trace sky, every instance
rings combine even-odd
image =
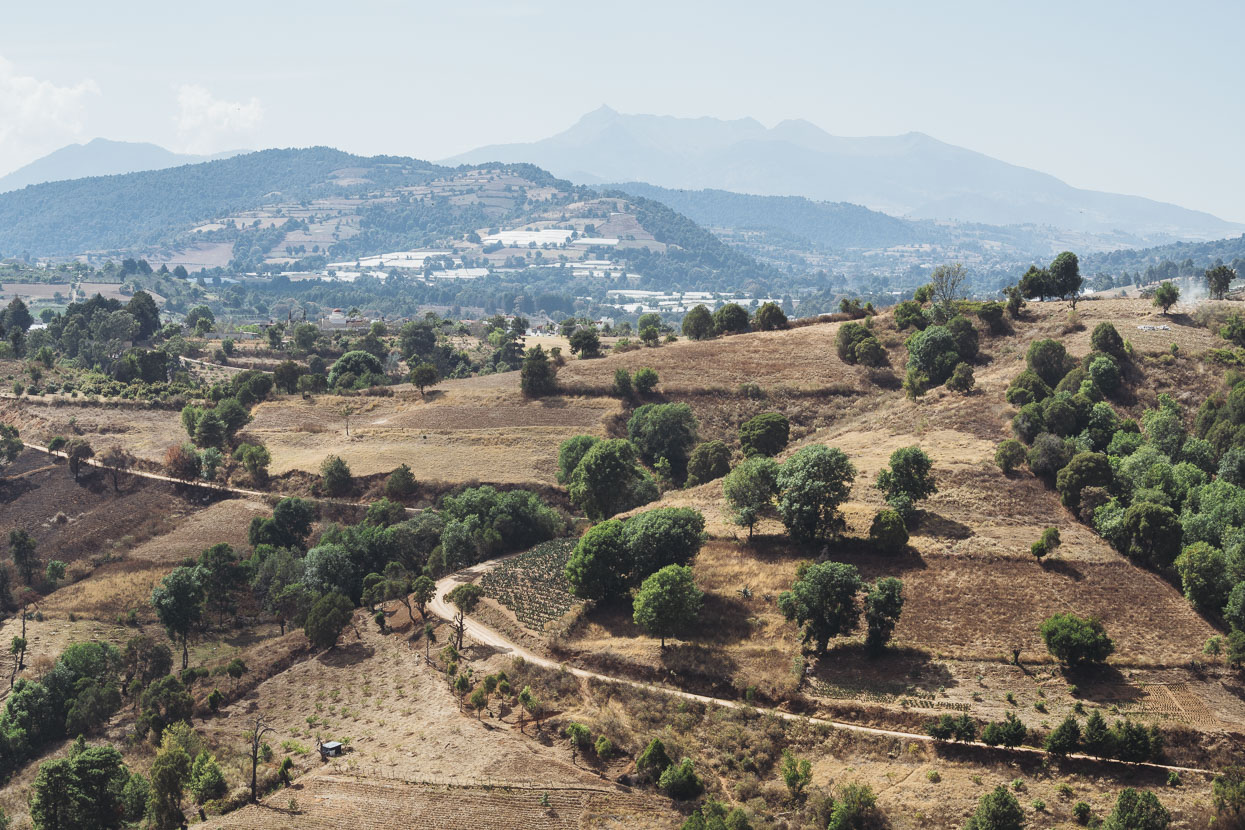
[[[156,143],[177,151],[198,153],[325,144],[356,153],[410,155],[434,161],[485,144],[538,140],[560,131],[603,103],[623,113],[756,118],[769,127],[787,118],[803,118],[836,135],[887,135],[916,131],[1063,179],[1074,186],[1150,197],[1245,222],[1245,109],[1239,106],[1245,79],[1239,44],[1245,13],[1241,0],[1168,2],[1091,0],[1044,2],[838,2],[630,1],[626,3],[351,0],[345,3],[212,0],[209,4],[60,2],[6,3],[0,15],[0,175],[67,144],[97,137]]]

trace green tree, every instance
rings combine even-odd
[[[346,494],[352,486],[352,474],[345,461],[336,455],[330,455],[325,458],[320,469],[324,491],[331,496],[340,496]]]
[[[81,740],[70,748],[68,757],[47,761],[41,764],[31,791],[30,811],[35,830],[111,830],[122,825],[124,810],[121,795],[129,774],[119,752],[111,746],[88,746]]]
[[[455,630],[457,642],[456,646],[461,652],[466,626],[465,619],[475,608],[484,594],[483,588],[472,583],[465,583],[457,586],[446,595],[446,599],[456,607],[457,611],[453,624]]]
[[[179,679],[172,675],[165,675],[152,682],[142,694],[140,705],[141,712],[138,724],[140,735],[150,733],[155,741],[159,741],[167,727],[178,722],[188,722],[193,712],[194,700]]]
[[[741,447],[745,456],[775,456],[785,448],[789,441],[790,425],[787,417],[777,411],[758,414],[741,425],[739,435]]]
[[[568,486],[568,493],[572,502],[586,513],[589,518],[597,521],[657,499],[657,487],[651,476],[639,466],[636,448],[629,440],[617,439],[595,442],[583,455],[571,474]]]
[[[866,784],[849,783],[839,787],[827,826],[827,830],[865,830],[877,826],[879,817],[876,812],[876,797],[870,786]]]
[[[181,806],[185,786],[191,775],[192,762],[185,749],[170,737],[166,736],[152,764],[150,781],[149,812],[153,825],[160,830],[170,830],[183,824],[185,819]]]
[[[520,388],[525,397],[534,398],[542,397],[554,394],[556,390],[556,382],[553,368],[549,362],[547,354],[539,344],[525,352],[520,373]]]
[[[1180,552],[1183,531],[1177,513],[1163,505],[1140,501],[1131,505],[1124,513],[1120,542],[1120,550],[1127,555],[1157,568],[1164,568],[1171,565]]]
[[[19,431],[11,425],[0,423],[0,470],[15,460],[24,448]]]
[[[927,377],[930,384],[937,385],[947,380],[952,374],[956,365],[961,362],[959,345],[950,331],[944,326],[932,325],[909,336],[905,342],[908,352],[907,368]]]
[[[1118,797],[1115,807],[1105,820],[1102,826],[1103,830],[1166,830],[1171,821],[1171,815],[1151,791],[1138,791],[1130,787],[1123,790]]]
[[[1218,264],[1207,269],[1204,273],[1211,299],[1221,300],[1225,298],[1231,282],[1236,276],[1236,272],[1231,268],[1222,264]]]
[[[764,513],[772,506],[777,487],[777,477],[779,466],[773,459],[762,455],[746,459],[723,479],[723,494],[734,511],[731,521],[747,528],[751,540],[755,526]]]
[[[672,763],[667,753],[663,742],[658,738],[653,738],[636,759],[636,768],[638,773],[647,780],[653,782],[658,781],[661,775]]]
[[[965,394],[971,393],[975,386],[975,379],[972,367],[966,363],[961,362],[957,364],[951,376],[946,383],[947,388],[953,391]]]
[[[726,303],[713,313],[714,329],[717,334],[726,335],[744,333],[749,332],[751,327],[748,312],[736,303]]]
[[[385,492],[388,497],[397,500],[409,498],[417,491],[418,485],[409,466],[402,462],[387,478],[385,484]]]
[[[870,527],[869,534],[869,540],[879,551],[890,554],[901,552],[907,544],[909,539],[909,534],[901,514],[893,509],[883,509],[876,513]]]
[[[779,306],[773,302],[766,302],[759,307],[754,314],[753,325],[759,331],[766,331],[788,328],[788,318]]]
[[[937,492],[936,480],[932,473],[932,461],[926,453],[916,446],[896,449],[890,457],[889,467],[879,472],[875,486],[884,492],[888,501],[904,495],[912,502],[927,498]]]
[[[779,609],[788,620],[796,622],[803,629],[802,642],[815,645],[816,653],[823,654],[827,651],[829,640],[842,634],[850,634],[859,624],[860,609],[857,596],[863,585],[856,567],[845,563],[823,562],[801,568],[791,590],[780,593],[778,601]]]
[[[1062,343],[1052,339],[1043,339],[1032,342],[1026,354],[1026,361],[1029,369],[1035,373],[1048,387],[1055,387],[1071,368],[1071,362]]]
[[[383,376],[383,367],[381,363],[374,355],[362,350],[347,351],[332,366],[328,379],[328,385],[332,388],[336,388],[348,375],[360,379],[371,376]]]
[[[1079,262],[1077,257],[1073,252],[1064,251],[1055,257],[1047,270],[1051,293],[1065,299],[1070,299],[1074,309],[1076,301],[1084,281],[1079,271]]]
[[[808,760],[798,758],[787,749],[783,749],[780,767],[780,774],[788,789],[790,797],[794,800],[803,800],[805,792],[812,779],[811,764]]]
[[[1218,820],[1222,820],[1225,827],[1232,828],[1239,828],[1242,819],[1245,815],[1245,767],[1233,765],[1226,768],[1213,780],[1212,787],[1213,804],[1217,814]]]
[[[350,599],[340,593],[334,592],[320,597],[312,606],[307,615],[304,630],[312,646],[318,650],[331,649],[335,647],[342,630],[352,619],[354,606]]]
[[[661,774],[658,780],[658,786],[671,798],[677,800],[688,800],[698,797],[704,790],[703,782],[695,772],[692,761],[684,757],[679,764],[670,764]]]
[[[1044,742],[1045,751],[1057,757],[1062,757],[1075,752],[1079,749],[1081,737],[1081,731],[1075,716],[1069,715],[1053,730],[1048,734]]]
[[[636,594],[633,606],[633,620],[652,636],[659,637],[663,650],[666,637],[673,636],[691,624],[699,613],[704,595],[695,585],[691,567],[676,565],[668,565],[647,577]]]
[[[411,369],[409,376],[409,382],[418,389],[423,398],[426,388],[437,385],[440,381],[440,374],[435,366],[430,363],[419,363]]]
[[[975,811],[965,826],[965,830],[1022,830],[1026,822],[1023,810],[1015,797],[1006,786],[1000,785],[991,792],[982,796]]]
[[[1180,292],[1178,287],[1173,283],[1166,281],[1160,284],[1155,291],[1153,301],[1153,305],[1162,309],[1162,313],[1166,315],[1171,307],[1179,300]]]
[[[188,638],[201,622],[205,595],[197,567],[181,567],[174,570],[153,589],[151,603],[161,624],[172,640],[182,642],[182,669],[188,668]]]
[[[652,393],[656,386],[659,379],[656,371],[647,367],[642,367],[636,371],[632,379],[636,392],[642,396],[646,396]]]
[[[1106,633],[1101,621],[1091,618],[1082,618],[1070,613],[1055,614],[1044,621],[1039,630],[1051,655],[1072,669],[1088,665],[1103,663],[1114,650],[1114,645]]]
[[[27,586],[31,585],[34,575],[37,571],[40,563],[36,551],[36,542],[25,529],[16,528],[10,531],[8,539],[9,551],[16,569],[24,582]]]
[[[571,354],[577,355],[582,359],[596,358],[601,356],[601,347],[599,334],[594,327],[580,327],[573,332],[568,339]]]
[[[668,460],[680,481],[684,477],[689,456],[697,440],[698,423],[690,407],[684,403],[645,404],[636,409],[627,423],[629,437],[646,463],[653,464],[663,457]]]
[[[693,450],[688,461],[687,487],[693,487],[722,477],[730,472],[731,450],[721,441],[715,440],[698,444]]]
[[[585,455],[601,439],[588,435],[576,435],[564,441],[559,445],[558,460],[558,472],[557,479],[559,483],[565,484],[569,482],[573,473]]]
[[[998,445],[995,455],[995,462],[1005,474],[1009,474],[1025,462],[1026,454],[1024,447],[1020,442],[1013,439],[1006,439]]]
[[[713,318],[707,307],[698,304],[685,315],[682,324],[682,333],[691,340],[702,340],[713,336],[715,328]]]
[[[1124,359],[1127,353],[1124,341],[1112,323],[1104,321],[1096,326],[1091,336],[1091,344],[1094,351],[1106,353],[1120,360]]]
[[[1217,614],[1224,610],[1232,587],[1227,570],[1227,561],[1223,552],[1206,542],[1197,542],[1185,549],[1175,561],[1176,569],[1180,576],[1185,596],[1197,609],[1209,614]]]
[[[593,526],[580,538],[565,567],[565,576],[573,593],[582,598],[608,601],[623,596],[630,570],[630,554],[623,536],[623,522],[611,519]]]
[[[893,577],[885,577],[878,580],[867,593],[864,603],[864,610],[866,625],[866,648],[872,653],[877,654],[884,650],[892,635],[901,614],[904,602],[902,581]]]
[[[630,399],[634,393],[631,376],[626,368],[620,367],[615,370],[614,379],[613,394],[624,399]]]
[[[64,449],[70,471],[76,483],[79,479],[79,474],[84,463],[94,457],[94,451],[89,442],[81,438],[73,438],[66,442]]]
[[[199,753],[193,762],[188,782],[188,786],[197,804],[203,804],[208,801],[219,798],[227,792],[227,785],[224,774],[214,756],[204,750]]]
[[[1071,510],[1075,511],[1079,508],[1082,493],[1086,487],[1109,487],[1113,481],[1113,471],[1108,458],[1105,454],[1093,452],[1084,452],[1074,455],[1067,465],[1058,471],[1056,477],[1056,488],[1060,494],[1062,503]]]
[[[779,490],[778,505],[779,514],[790,535],[798,542],[827,541],[841,533],[844,523],[838,507],[847,499],[856,471],[847,456],[839,450],[818,444],[803,448],[786,461],[779,469],[776,481]]]

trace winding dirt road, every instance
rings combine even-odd
[[[796,714],[776,709],[756,706],[729,699],[722,699],[671,688],[603,674],[559,663],[534,653],[509,640],[502,634],[468,616],[465,620],[465,635],[477,643],[548,668],[565,670],[580,678],[593,679],[623,684],[648,691],[670,695],[705,704],[734,709],[753,709],[767,712],[788,721],[801,721],[851,732],[924,743],[938,743],[928,735],[866,726],[858,724]],[[518,554],[508,556],[475,565],[446,576],[436,582],[436,593],[428,608],[439,617],[452,623],[457,610],[445,597],[457,585],[476,581],[502,561]],[[1217,774],[1211,770],[1153,763],[1128,764],[1100,759],[1077,753],[1067,757],[1132,768],[1140,767],[1211,776]],[[956,744],[1040,757],[1048,755],[1044,750],[1030,747],[997,748],[976,741]]]

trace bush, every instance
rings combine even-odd
[[[648,781],[657,782],[662,774],[671,764],[663,742],[658,738],[653,738],[637,758],[636,763],[637,772]]]
[[[998,445],[994,458],[995,462],[1004,473],[1009,475],[1026,460],[1026,452],[1024,447],[1019,441],[1012,439],[1006,439]]]
[[[836,351],[840,359],[849,364],[855,364],[857,360],[857,347],[863,342],[870,339],[877,340],[867,326],[859,323],[845,322],[840,327],[836,336]]]
[[[903,517],[896,511],[891,509],[884,509],[877,512],[870,526],[869,535],[870,542],[880,551],[886,553],[896,553],[902,551],[908,542],[909,536]]]
[[[987,325],[991,333],[998,334],[1006,331],[1004,316],[1005,306],[999,302],[992,301],[982,303],[977,312],[978,317]]]
[[[1145,562],[1156,568],[1169,567],[1180,553],[1183,531],[1177,514],[1168,507],[1150,502],[1141,501],[1133,504],[1124,512],[1119,547],[1121,551],[1132,558]]]
[[[715,440],[699,444],[692,452],[688,461],[687,474],[687,487],[693,487],[722,477],[730,472],[731,451],[722,441]]]
[[[1044,750],[1057,757],[1063,757],[1078,750],[1081,736],[1079,724],[1074,716],[1069,715],[1057,728],[1049,733],[1044,742]]]
[[[1067,441],[1049,433],[1044,432],[1035,437],[1032,446],[1027,455],[1027,462],[1034,475],[1049,479],[1055,478],[1058,471],[1068,464],[1072,456],[1072,450]]]
[[[783,450],[788,444],[790,427],[788,419],[778,411],[758,414],[740,426],[739,440],[745,456],[774,456]]]
[[[348,385],[343,382],[346,375],[363,378],[376,375],[383,375],[383,366],[375,356],[365,351],[357,350],[347,352],[333,364],[328,379],[328,385],[334,388]]]
[[[642,367],[636,371],[632,379],[635,390],[641,395],[647,396],[652,393],[658,382],[658,375],[656,371],[650,368]]]
[[[894,318],[896,326],[901,331],[910,328],[914,328],[922,331],[928,323],[920,304],[912,300],[905,300],[896,305],[894,311]]]
[[[1092,814],[1091,808],[1089,804],[1083,801],[1078,801],[1073,808],[1073,814],[1078,823],[1083,825],[1088,824]]]
[[[1032,403],[1040,403],[1053,394],[1050,385],[1046,384],[1038,374],[1030,369],[1026,369],[1012,381],[1005,394],[1006,400],[1013,405],[1020,406]]]
[[[623,398],[630,398],[633,393],[632,377],[625,368],[620,367],[615,370],[613,390],[614,395]]]
[[[1113,472],[1108,457],[1103,453],[1082,452],[1072,457],[1068,463],[1058,471],[1056,478],[1056,486],[1064,506],[1073,511],[1078,510],[1083,490],[1088,487],[1110,487],[1113,480]]]
[[[977,358],[979,338],[976,329],[966,317],[957,314],[948,321],[947,329],[954,338],[961,361],[970,363]]]
[[[1103,830],[1166,830],[1171,820],[1171,815],[1152,792],[1146,791],[1139,792],[1131,787],[1121,791],[1114,809],[1102,825]]]
[[[1101,621],[1091,618],[1082,618],[1070,613],[1055,614],[1042,623],[1040,632],[1051,655],[1072,669],[1087,665],[1103,663],[1114,650],[1114,645],[1106,633]]]
[[[1106,396],[1111,396],[1117,391],[1121,383],[1121,375],[1119,366],[1115,359],[1109,355],[1103,354],[1095,358],[1088,367],[1088,374],[1095,386]]]
[[[975,811],[965,826],[965,830],[1021,830],[1025,824],[1025,816],[1023,810],[1015,796],[1004,785],[999,785],[992,792],[982,796]]]
[[[717,333],[723,335],[746,333],[751,329],[749,316],[746,310],[736,303],[726,303],[713,313],[714,328]]]
[[[636,409],[627,423],[629,437],[647,463],[653,464],[664,457],[671,465],[676,477],[680,480],[684,477],[689,454],[696,442],[698,423],[690,407],[684,403],[646,404]]]
[[[928,389],[930,382],[929,378],[923,373],[914,368],[908,368],[903,382],[902,386],[908,398],[914,400],[924,395]]]
[[[1124,359],[1126,355],[1124,340],[1113,325],[1109,322],[1102,322],[1096,326],[1091,336],[1091,343],[1093,350],[1111,355],[1120,360]]]
[[[677,765],[671,764],[661,773],[658,783],[659,787],[669,796],[676,800],[687,800],[698,797],[704,790],[703,781],[696,775],[691,759],[685,758]]]
[[[1051,339],[1045,339],[1032,342],[1027,352],[1026,359],[1028,367],[1038,375],[1044,383],[1052,387],[1058,384],[1071,368],[1070,362],[1065,347],[1058,341]]]
[[[414,495],[418,487],[417,483],[409,466],[403,463],[392,472],[386,479],[385,490],[386,495],[393,499],[404,499]]]
[[[765,331],[788,328],[788,320],[781,307],[771,301],[760,306],[755,313],[753,321],[755,328],[760,331]]]
[[[322,464],[320,470],[324,492],[330,496],[340,496],[346,494],[352,487],[352,476],[349,467],[339,456],[329,455]]]
[[[566,440],[559,446],[557,479],[559,483],[565,484],[569,482],[572,474],[579,463],[587,453],[600,439],[587,435],[577,435]]]
[[[946,327],[934,325],[912,335],[905,341],[909,356],[907,365],[909,369],[915,369],[928,378],[931,385],[940,385],[950,377],[956,365],[962,360],[959,344],[950,330]]]
[[[974,389],[975,383],[974,373],[972,367],[966,363],[959,363],[956,367],[946,385],[948,389],[964,394],[968,394]]]

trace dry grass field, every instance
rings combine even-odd
[[[422,398],[410,387],[398,386],[392,398],[318,396],[312,401],[290,397],[256,406],[247,432],[264,441],[273,455],[272,471],[277,475],[290,470],[316,471],[327,454],[341,455],[356,475],[383,474],[406,462],[420,481],[459,482],[473,481],[512,484],[552,484],[555,478],[557,446],[575,433],[604,434],[604,420],[619,411],[619,402],[605,398],[565,397],[533,401],[524,400],[518,389],[517,372],[479,378],[446,381]],[[349,436],[345,436],[347,410],[351,410]]]

